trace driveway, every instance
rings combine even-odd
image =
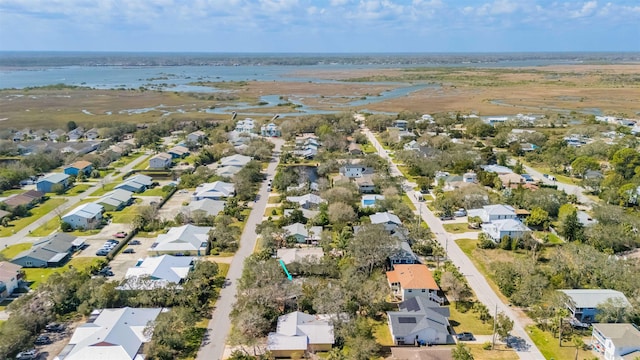
[[[259,190],[259,200],[254,204],[241,237],[239,250],[235,254],[230,266],[227,276],[231,283],[221,290],[213,312],[212,317],[208,324],[206,335],[197,356],[197,360],[217,360],[223,358],[227,336],[231,327],[230,315],[237,291],[237,283],[242,274],[245,259],[253,253],[257,238],[255,231],[256,225],[262,222],[268,199],[267,182],[264,181]],[[282,139],[273,138],[269,140],[275,143],[274,155],[265,172],[268,178],[272,178],[275,174],[279,159],[281,146],[285,143]]]
[[[429,209],[425,204],[416,200],[416,196],[409,196],[409,198],[418,210],[417,213],[420,214],[433,233],[436,239],[446,251],[448,257],[468,279],[468,283],[475,293],[477,298],[493,313],[498,310],[506,315],[514,321],[513,336],[522,339],[523,343],[529,346],[523,346],[515,351],[521,360],[538,360],[545,359],[541,352],[533,344],[533,342],[525,331],[524,326],[517,314],[505,304],[501,300],[489,285],[487,281],[457,244],[445,230],[442,225],[442,223]],[[365,128],[364,133],[381,157],[385,158],[390,162],[391,174],[396,174],[400,173],[396,166],[371,132]],[[407,189],[411,184],[405,181]]]

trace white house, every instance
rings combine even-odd
[[[239,167],[241,168],[247,165],[252,159],[252,157],[239,154],[233,154],[235,155],[228,156],[220,159],[219,164],[220,162],[220,167],[230,166]]]
[[[275,357],[301,358],[306,352],[329,351],[335,342],[334,332],[334,328],[330,321],[331,316],[319,314],[311,315],[299,311],[280,316],[278,320],[276,331],[269,333],[267,343],[267,350]]]
[[[188,142],[195,144],[200,144],[205,137],[206,137],[206,133],[202,131],[198,130],[191,133],[187,135],[186,140]]]
[[[77,327],[68,344],[61,353],[67,355],[60,355],[55,359],[62,360],[85,360],[89,359],[130,360],[141,360],[145,357],[141,354],[143,344],[151,340],[151,333],[144,330],[153,323],[153,322],[161,312],[161,308],[134,308],[127,307],[115,309],[105,309],[92,312],[92,317],[96,315],[95,320],[86,323]]]
[[[170,167],[172,163],[172,155],[171,155],[167,153],[163,152],[157,154],[151,158],[150,157],[149,164],[149,168],[152,169],[165,169]]]
[[[21,272],[22,266],[1,260],[0,265],[0,299],[4,299],[12,294],[14,290],[18,288],[21,277]]]
[[[225,201],[218,200],[214,200],[207,198],[204,199],[190,202],[189,205],[183,208],[183,212],[192,215],[215,216],[224,211]]]
[[[517,219],[517,215],[513,207],[509,205],[500,205],[487,205],[480,209],[472,209],[468,210],[468,217],[479,217],[483,223],[487,223],[492,222],[498,220],[513,219]]]
[[[249,118],[245,118],[244,120],[241,120],[236,123],[235,131],[239,133],[254,133],[255,126],[255,122],[253,119]]]
[[[347,164],[339,168],[340,174],[349,178],[357,178],[361,177],[365,175],[373,174],[374,172],[373,168],[367,167],[357,164]]]
[[[218,200],[226,198],[234,195],[235,191],[235,187],[233,183],[228,183],[220,181],[216,181],[212,183],[204,183],[198,186],[192,196],[192,200],[198,200],[207,199]]]
[[[190,271],[193,269],[194,261],[194,257],[180,256],[162,255],[155,257],[148,257],[134,267],[129,268],[126,273],[124,282],[118,289],[134,290],[150,290],[156,288],[162,288],[169,284],[181,284],[187,277]]]
[[[270,124],[263,125],[261,128],[261,134],[262,136],[273,137],[277,137],[281,136],[281,132],[277,125],[273,123],[268,123]]]
[[[300,261],[313,262],[318,263],[323,258],[324,254],[322,247],[308,247],[306,248],[282,248],[277,250],[277,258],[281,259],[285,264],[289,264],[295,262],[302,262]]]
[[[418,264],[395,264],[392,271],[386,271],[387,280],[392,291],[395,296],[404,301],[417,296],[425,296],[430,299],[442,304],[443,300],[437,294],[440,288],[435,281],[431,272],[426,265]]]
[[[634,325],[627,323],[598,323],[593,325],[591,342],[595,351],[603,354],[605,360],[620,360],[635,359],[640,356],[640,331]]]
[[[73,229],[94,229],[99,226],[102,219],[102,214],[104,210],[103,206],[95,203],[87,203],[77,207],[62,217],[62,221],[70,224]]]
[[[290,202],[297,203],[304,209],[310,209],[314,208],[318,206],[322,203],[326,202],[326,200],[322,199],[320,196],[312,194],[306,194],[301,196],[286,196],[286,200]]]
[[[418,296],[399,303],[399,311],[387,312],[390,332],[395,345],[442,344],[447,344],[454,343],[453,337],[449,333],[449,319],[450,313],[448,307],[443,307],[424,296]]]
[[[468,172],[463,174],[463,182],[470,183],[477,183],[478,179],[477,178],[477,174],[474,172]]]
[[[496,220],[489,223],[485,223],[481,225],[482,231],[492,239],[496,243],[500,242],[503,237],[507,236],[512,239],[520,239],[527,233],[532,232],[529,228],[517,219],[503,219],[501,220]]]
[[[152,245],[149,251],[156,254],[167,253],[204,256],[206,253],[209,236],[208,234],[212,227],[201,227],[188,224],[178,227],[173,227],[165,234],[158,235],[157,239]]]
[[[389,231],[393,230],[397,227],[402,225],[401,221],[397,215],[387,212],[378,212],[369,216],[371,224],[383,224],[385,228]]]

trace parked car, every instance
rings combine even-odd
[[[117,238],[125,238],[128,234],[127,232],[122,231],[115,233],[113,236]]]
[[[465,209],[461,208],[454,212],[454,216],[457,217],[463,217],[467,215],[467,213]]]
[[[132,248],[128,248],[124,250],[123,253],[130,254],[135,253],[134,249]]]
[[[31,350],[24,351],[17,354],[16,359],[19,360],[32,360],[37,359],[40,355],[36,349],[29,349]]]
[[[116,244],[116,245],[120,243],[118,240],[113,239],[109,239],[108,241],[107,239],[107,243]]]
[[[471,341],[475,340],[475,339],[472,333],[468,332],[463,332],[456,335],[457,339],[461,341]]]
[[[138,240],[133,240],[129,242],[129,245],[139,245],[142,243]]]
[[[440,220],[444,221],[447,220],[451,220],[455,219],[454,216],[440,216]]]
[[[56,323],[51,323],[45,326],[45,331],[50,332],[54,332],[59,333],[57,332],[62,332],[65,330],[65,326],[64,324]]]
[[[46,345],[52,343],[52,341],[50,337],[46,335],[39,335],[34,342],[35,345]]]
[[[108,255],[110,251],[103,249],[101,249],[96,252],[97,257],[98,256],[106,256]]]

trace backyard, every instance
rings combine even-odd
[[[75,268],[79,270],[83,270],[93,266],[97,266],[106,260],[101,258],[89,257],[73,257],[65,266],[56,268],[23,268],[27,281],[31,281],[30,288],[35,289],[42,282],[47,280],[52,274],[69,270],[71,268]]]

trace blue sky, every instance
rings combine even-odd
[[[640,0],[598,1],[497,0],[493,1],[475,0],[0,0],[0,50],[155,51],[234,52],[489,52],[512,51],[640,51]]]

